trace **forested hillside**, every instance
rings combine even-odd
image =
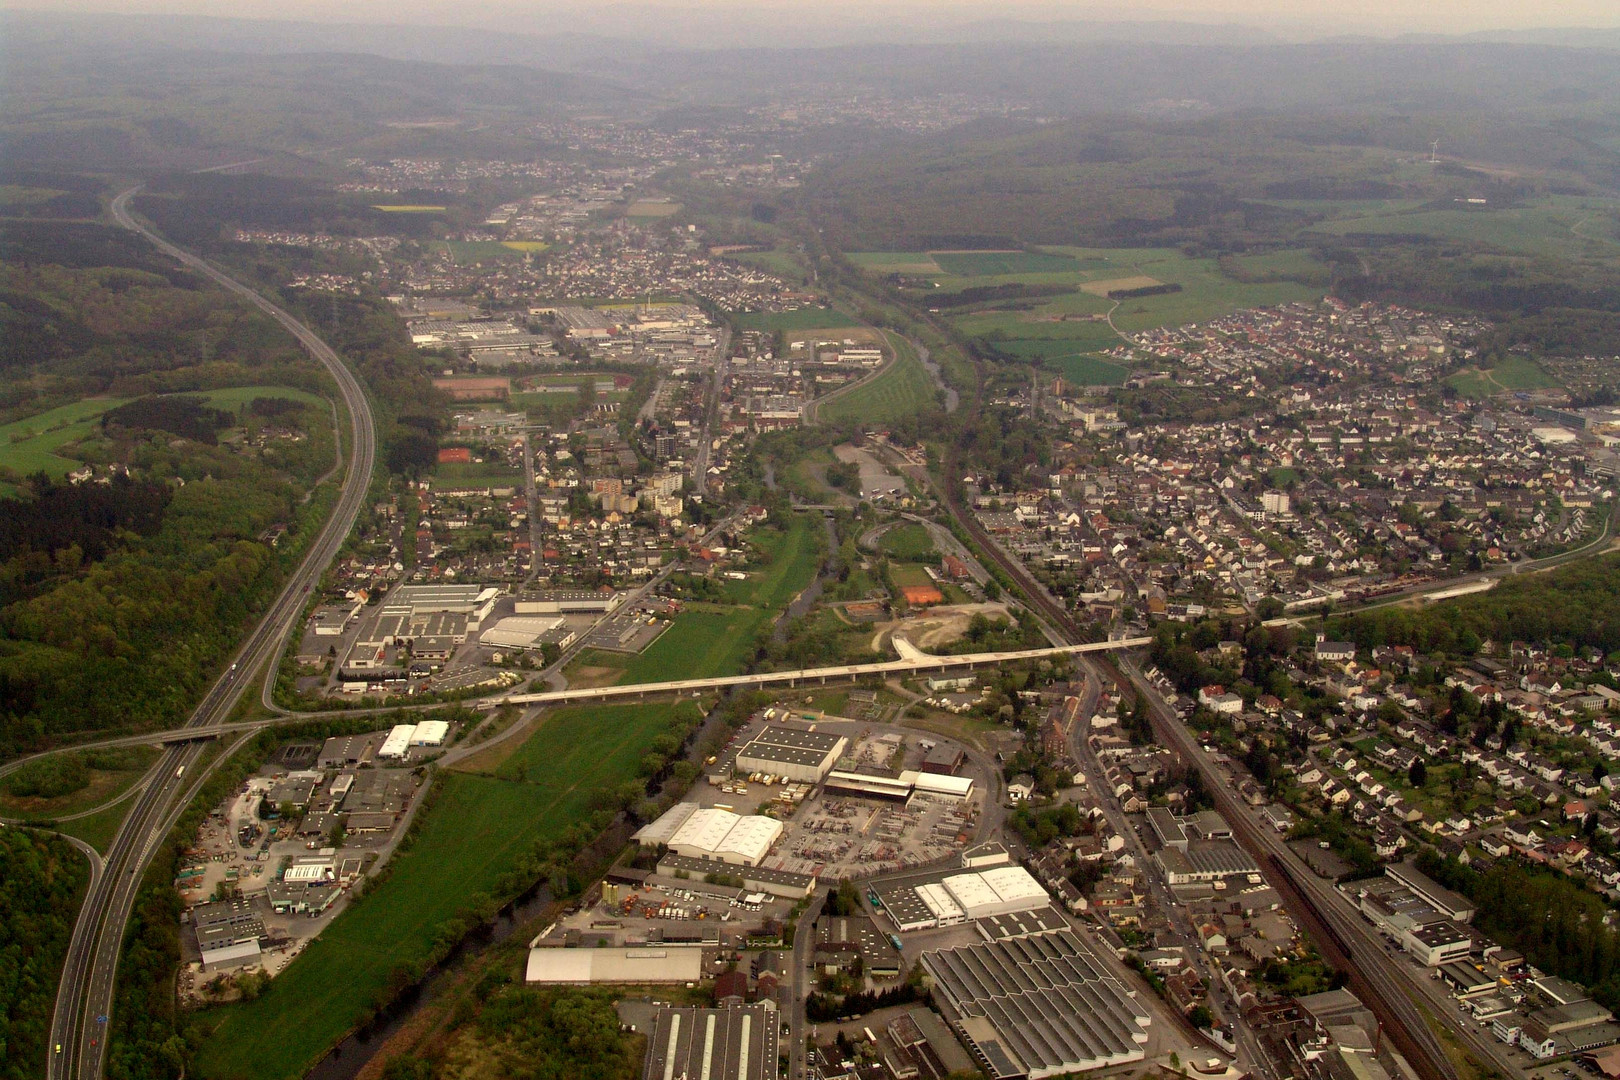
[[[5,377],[0,403],[0,623],[0,758],[79,732],[169,726],[180,721],[276,585],[325,507],[303,498],[336,459],[326,376],[279,325],[170,263],[135,236],[102,226],[42,222],[8,226],[0,250],[0,359]]]

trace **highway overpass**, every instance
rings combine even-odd
[[[868,675],[905,675],[977,668],[1068,655],[1140,648],[1151,644],[1152,638],[1140,637],[1040,649],[941,656],[920,653],[890,661],[730,676],[518,694],[486,699],[473,704],[486,709],[502,705],[555,705],[673,694],[696,694],[726,688],[753,689],[797,686],[855,679]]]

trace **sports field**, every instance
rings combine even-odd
[[[935,401],[935,386],[910,345],[902,336],[890,333],[888,337],[896,355],[895,360],[866,383],[849,387],[816,405],[815,419],[824,423],[837,423],[850,420],[871,423],[883,423],[914,414],[928,407]]]
[[[1510,355],[1494,367],[1486,370],[1471,367],[1458,371],[1445,381],[1465,397],[1482,399],[1506,392],[1554,387],[1559,385],[1558,380],[1527,357]]]
[[[889,572],[891,578],[897,588],[922,587],[934,586],[934,582],[921,565],[897,564],[891,564]]]
[[[450,240],[429,242],[423,245],[429,249],[449,254],[458,265],[492,260],[503,261],[521,259],[526,249],[512,246],[518,242],[508,243],[497,241],[467,241]]]
[[[682,204],[669,200],[647,199],[633,201],[627,209],[626,213],[629,217],[652,218],[660,218],[672,216],[682,210]]]
[[[878,543],[879,549],[892,558],[903,561],[918,562],[928,560],[937,553],[931,534],[924,526],[913,523],[906,523],[890,529],[881,536]]]
[[[413,963],[429,953],[437,928],[481,892],[487,892],[536,842],[555,836],[587,814],[598,792],[615,788],[634,777],[654,737],[666,729],[675,705],[628,705],[564,710],[551,715],[499,768],[496,776],[449,773],[414,845],[395,858],[391,875],[370,895],[344,913],[279,976],[260,1000],[202,1014],[210,1035],[196,1057],[195,1074],[204,1077],[261,1077],[270,1080],[299,1077],[359,1020],[397,965]]]

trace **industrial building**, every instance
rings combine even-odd
[[[764,1004],[719,1008],[664,1008],[657,1013],[646,1049],[643,1080],[673,1080],[677,1077],[700,1080],[776,1080],[778,1073],[778,1020],[775,1010]]]
[[[714,862],[667,853],[658,863],[656,869],[659,874],[674,877],[682,874],[700,879],[709,874],[722,873],[742,880],[744,887],[748,890],[791,899],[807,898],[813,891],[817,883],[817,877],[784,870],[754,866],[718,865]]]
[[[1256,883],[1261,876],[1259,866],[1247,852],[1229,840],[1193,841],[1188,842],[1185,847],[1164,847],[1156,856],[1164,872],[1167,883],[1173,886],[1220,881],[1232,877],[1242,877]]]
[[[771,725],[740,749],[736,758],[737,771],[767,773],[790,780],[818,784],[825,779],[849,744],[847,738],[834,733],[793,726]]]
[[[523,594],[515,601],[514,610],[517,615],[607,614],[616,609],[622,601],[622,596],[610,590],[543,590]]]
[[[410,746],[442,746],[448,734],[448,722],[437,720],[427,720],[416,724],[410,740]]]
[[[894,978],[901,973],[901,954],[873,920],[864,916],[825,916],[815,923],[815,945],[812,962],[818,972],[833,974],[859,970],[875,978]]]
[[[1050,895],[1026,869],[1017,865],[991,865],[981,870],[948,875],[936,880],[918,882],[914,880],[877,886],[873,889],[879,907],[902,933],[961,924],[971,920],[986,919],[1045,908],[1050,904]]]
[[[758,866],[782,834],[784,826],[778,819],[757,815],[744,817],[720,808],[708,808],[694,811],[670,837],[667,846],[677,855],[738,865]]]
[[[417,725],[411,724],[395,725],[375,755],[380,759],[402,759],[408,754]]]
[[[934,981],[937,1006],[965,1041],[979,1065],[992,1080],[1035,1079],[1144,1060],[1151,1015],[1124,983],[1110,973],[1085,943],[1071,931],[1061,930],[923,953],[922,964]]]
[[[951,800],[968,799],[974,788],[973,778],[908,770],[893,778],[874,774],[833,770],[826,774],[825,787],[827,791],[853,795],[864,798],[880,798],[907,801],[917,794]]]
[[[263,922],[249,901],[242,899],[203,903],[192,910],[191,916],[205,972],[224,970],[258,963],[261,954],[261,945],[266,933]]]
[[[703,977],[702,948],[660,945],[625,948],[572,948],[540,947],[530,948],[525,974],[525,982],[559,985],[582,985],[594,983],[622,983],[635,984],[696,982]]]
[[[1427,901],[1392,876],[1355,883],[1353,895],[1362,913],[1383,931],[1392,936],[1422,964],[1433,967],[1466,957],[1472,949],[1472,936],[1461,924],[1429,905]]]
[[[1400,864],[1387,866],[1385,870],[1386,876],[1405,887],[1432,908],[1453,921],[1464,923],[1470,922],[1475,912],[1474,904],[1460,894],[1443,886],[1418,870],[1412,860]]]
[[[969,920],[1018,912],[1048,906],[1050,898],[1043,886],[1021,866],[1006,865],[975,872],[964,873],[945,878],[941,884]]]
[[[481,633],[479,643],[486,647],[503,649],[540,650],[547,644],[554,644],[559,648],[566,648],[575,641],[576,634],[566,626],[562,616],[514,616],[501,619],[495,625]]]
[[[696,803],[684,802],[677,804],[654,821],[636,832],[633,837],[644,847],[666,846],[675,855],[697,860],[757,867],[783,833],[783,824],[776,819],[762,816],[741,816],[722,808],[699,808]]]

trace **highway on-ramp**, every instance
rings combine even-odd
[[[96,1080],[102,1074],[117,965],[126,923],[147,862],[213,767],[229,756],[229,749],[204,762],[206,743],[183,743],[167,748],[144,779],[143,786],[111,844],[99,874],[95,875],[74,927],[56,1003],[47,1076],[54,1080]],[[276,304],[200,259],[162,239],[128,213],[128,203],[139,187],[121,193],[111,204],[112,217],[120,226],[137,232],[169,256],[255,306],[287,329],[334,378],[349,416],[347,471],[334,510],[277,598],[189,718],[188,727],[217,726],[228,717],[258,670],[267,667],[274,673],[285,641],[300,617],[308,595],[348,537],[369,486],[375,458],[375,433],[370,405],[364,389],[335,352],[310,329]]]

